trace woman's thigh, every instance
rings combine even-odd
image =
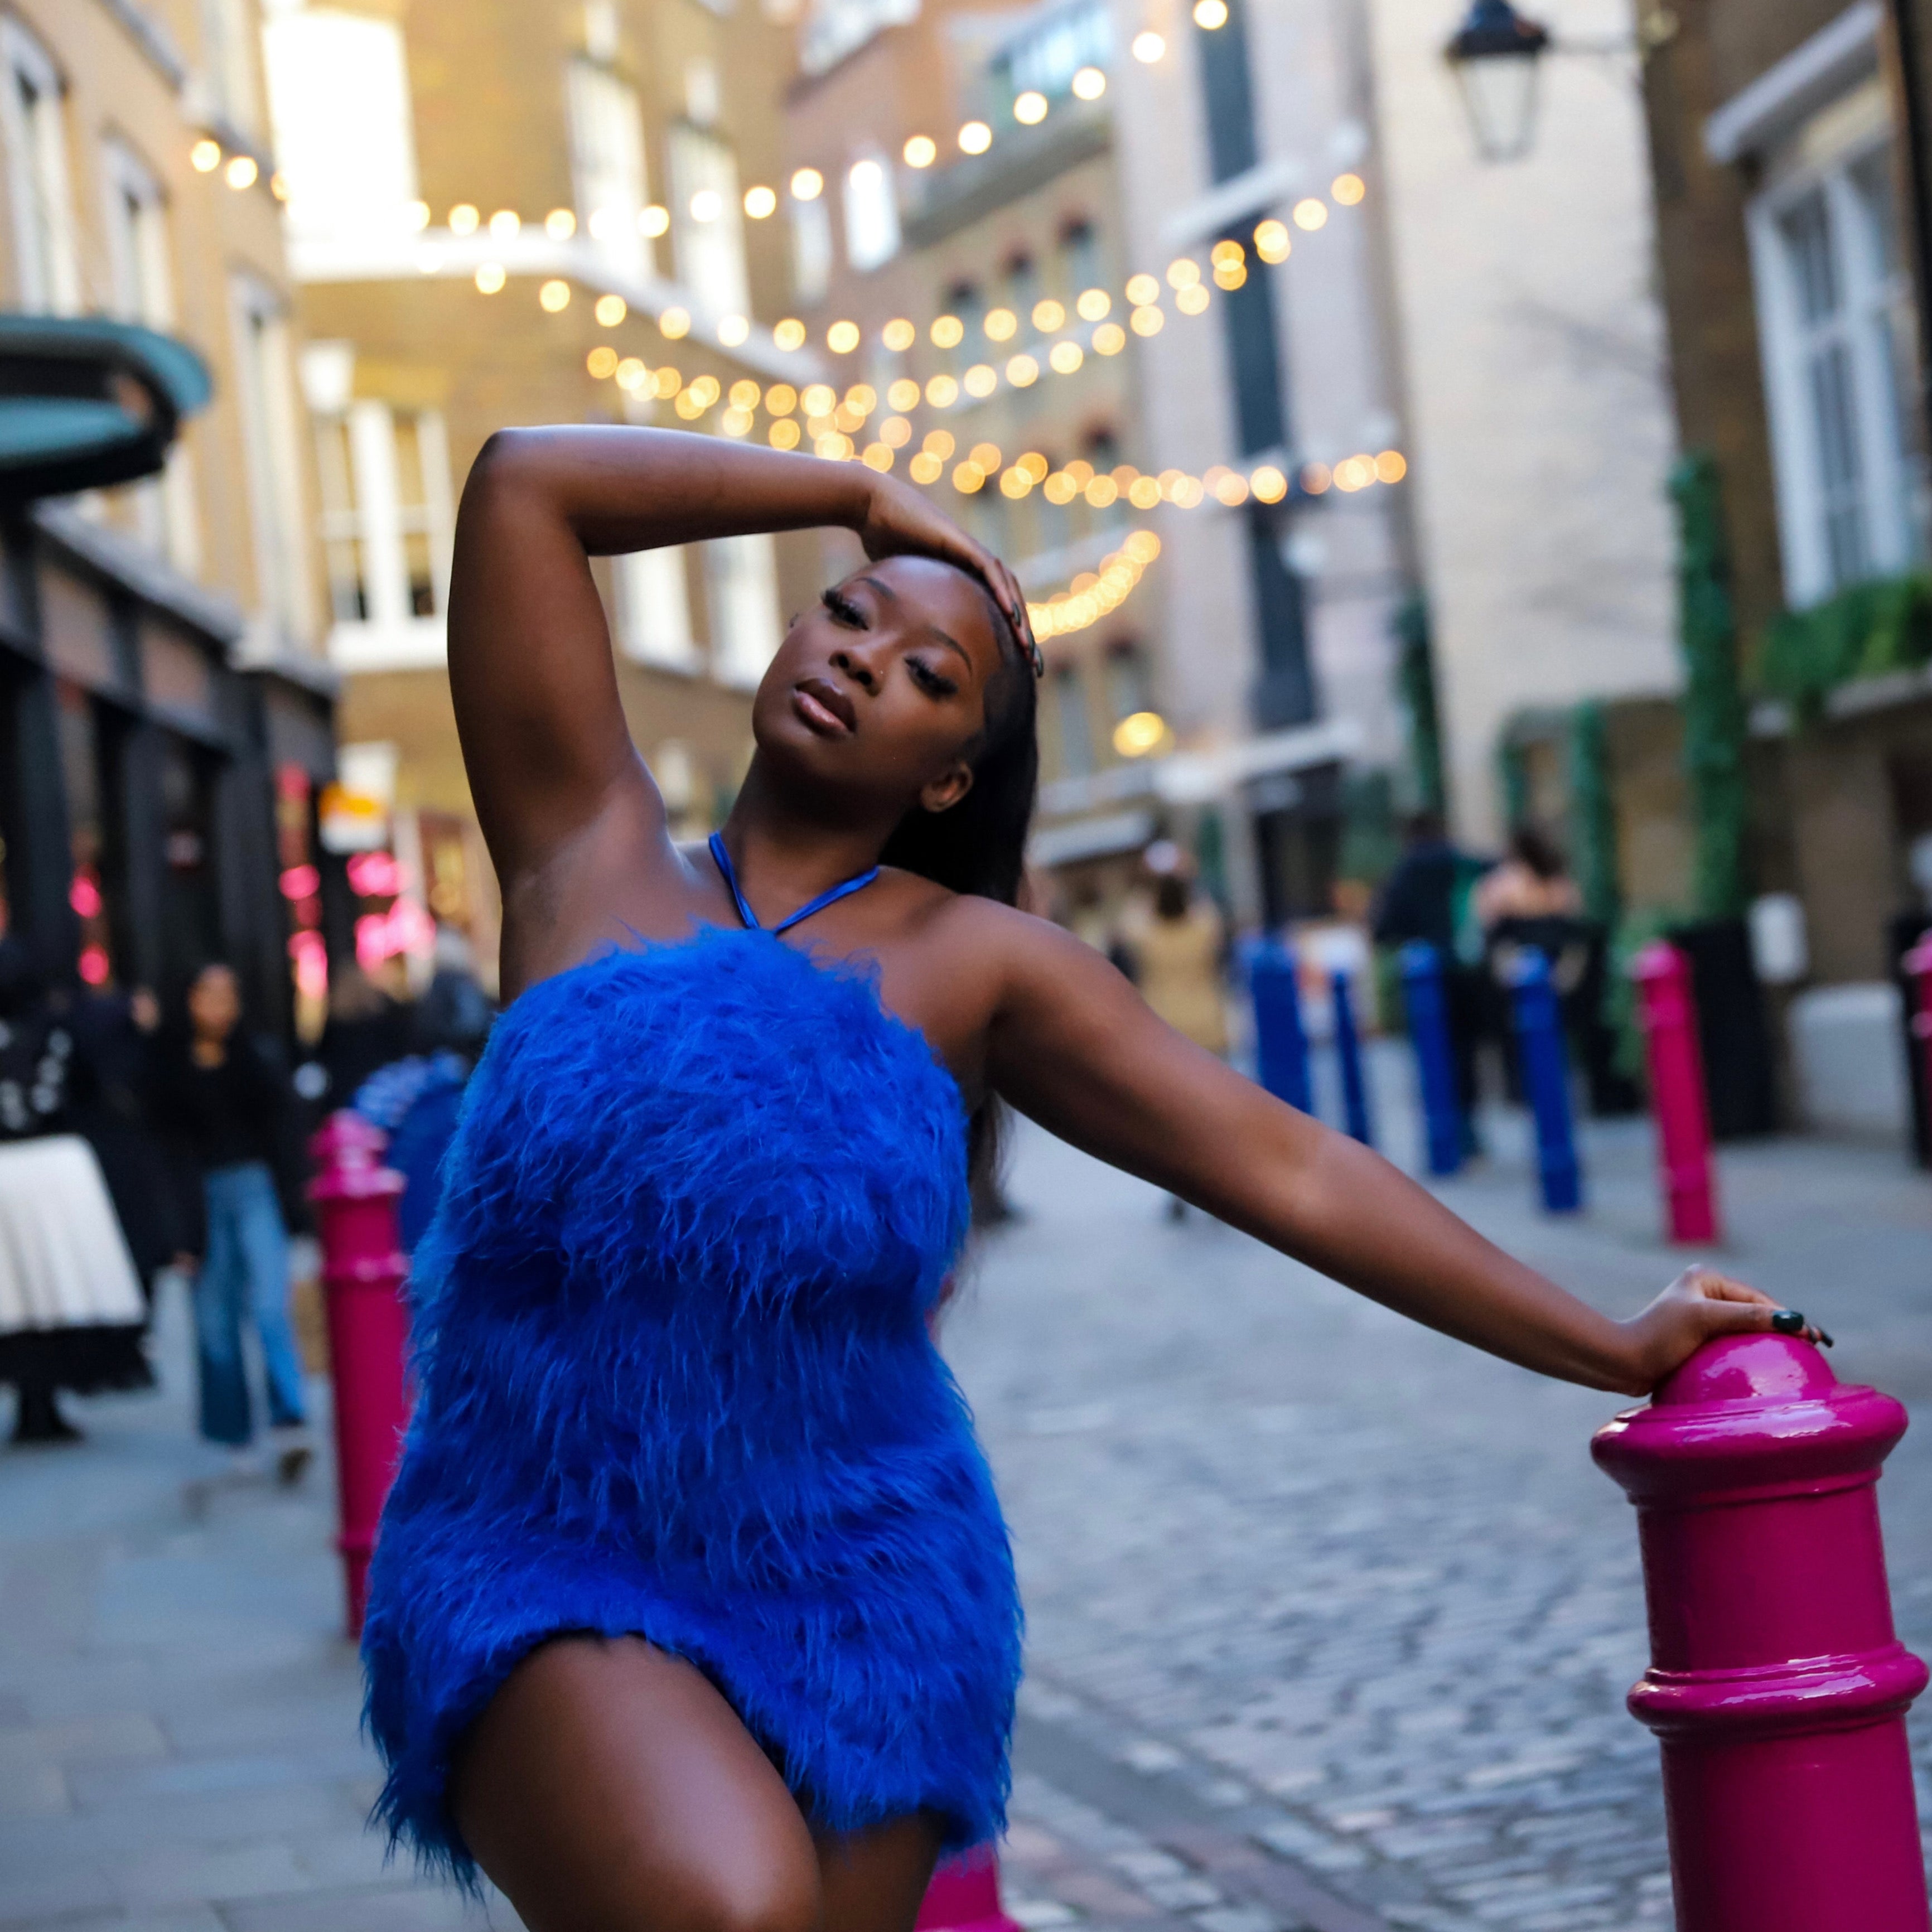
[[[782,1779],[720,1693],[695,1667],[637,1640],[585,1636],[556,1639],[526,1658],[494,1697],[466,1741],[452,1783],[453,1813],[470,1850],[534,1932],[910,1932],[938,1844],[937,1831],[919,1819],[817,1844]]]

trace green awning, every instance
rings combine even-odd
[[[208,369],[199,354],[187,344],[143,326],[99,318],[0,314],[0,501],[14,502],[122,483],[153,474],[160,468],[183,417],[206,406],[212,391]]]

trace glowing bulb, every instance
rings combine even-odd
[[[723,205],[722,195],[715,189],[706,188],[695,191],[689,199],[688,206],[692,219],[700,224],[708,224],[718,219],[722,212]]]
[[[409,202],[406,210],[406,224],[412,232],[421,232],[426,230],[431,218],[431,211],[428,202],[418,200]],[[286,185],[278,188],[276,184],[283,178],[278,175],[271,178],[271,189],[280,199],[286,199]]]
[[[910,137],[904,145],[902,153],[906,164],[914,170],[922,170],[932,165],[938,156],[938,145],[931,137],[921,134]]]
[[[937,481],[943,472],[944,464],[940,458],[922,452],[913,458],[909,466],[909,472],[914,482],[923,485],[928,485]]]
[[[964,123],[958,130],[957,141],[961,151],[970,155],[977,155],[986,152],[992,143],[992,130],[986,122],[976,119]]]
[[[1052,333],[1063,327],[1066,320],[1066,310],[1060,302],[1047,298],[1036,303],[1032,312],[1032,319],[1034,327],[1042,333]]]
[[[652,393],[660,398],[670,398],[678,393],[682,384],[681,374],[676,368],[667,365],[657,370],[652,380]]]
[[[882,442],[874,442],[866,447],[862,454],[861,460],[868,467],[881,472],[890,471],[894,462],[894,453],[891,447]]]
[[[1401,482],[1407,472],[1408,466],[1406,459],[1400,452],[1390,448],[1382,452],[1375,460],[1376,472],[1379,480],[1387,484]]]
[[[1296,225],[1304,230],[1312,232],[1321,228],[1328,220],[1328,210],[1324,203],[1315,197],[1306,197],[1297,202],[1292,212],[1292,218]]]
[[[556,314],[568,308],[572,292],[568,283],[554,278],[542,284],[538,292],[539,304],[547,313]]]
[[[1278,220],[1270,218],[1259,224],[1253,233],[1256,252],[1264,262],[1275,263],[1286,259],[1291,250],[1292,240],[1286,226]]]
[[[989,476],[998,472],[1002,464],[1002,454],[998,446],[989,442],[983,442],[974,446],[968,453],[969,459],[985,473]]]
[[[1333,475],[1328,465],[1318,462],[1312,462],[1304,466],[1300,473],[1300,484],[1304,491],[1310,495],[1318,495],[1324,493],[1330,486]]]
[[[760,400],[760,387],[755,380],[742,379],[734,382],[728,392],[729,401],[735,409],[754,410]]]
[[[799,399],[796,391],[791,385],[782,382],[774,385],[765,392],[764,400],[767,412],[775,416],[789,416],[796,408]]]
[[[485,294],[493,294],[501,290],[506,283],[506,272],[501,265],[490,262],[480,265],[475,272],[474,283],[478,291]]]
[[[800,425],[794,419],[783,418],[772,422],[768,430],[768,440],[772,447],[782,450],[796,449],[800,439]]]
[[[910,347],[916,339],[916,331],[912,323],[903,317],[890,320],[881,331],[881,341],[885,347],[895,352],[901,352]]]
[[[571,209],[560,207],[550,211],[546,217],[544,224],[546,234],[554,240],[567,240],[574,235],[577,224],[575,214]]]
[[[1264,464],[1256,470],[1250,480],[1251,490],[1258,501],[1270,504],[1280,501],[1286,494],[1288,488],[1287,478],[1277,467]]]
[[[802,322],[794,318],[784,318],[775,325],[772,333],[775,346],[782,351],[795,351],[802,346],[806,338],[806,329]]]
[[[988,339],[996,343],[1007,341],[1015,334],[1018,327],[1018,318],[1012,310],[1002,307],[991,310],[982,320],[982,330]]]
[[[1352,206],[1358,204],[1364,199],[1366,191],[1365,184],[1359,175],[1349,172],[1338,176],[1331,184],[1330,193],[1334,200],[1340,206]]]
[[[1156,712],[1142,711],[1130,714],[1117,724],[1112,739],[1117,754],[1127,759],[1144,756],[1157,748],[1165,740],[1168,733],[1166,722]]]
[[[1015,100],[1012,108],[1014,118],[1025,126],[1036,124],[1045,118],[1048,112],[1048,104],[1045,96],[1036,90],[1028,89],[1022,92]]]
[[[224,176],[231,189],[244,190],[252,185],[258,178],[258,165],[252,158],[245,154],[238,154],[229,160]]]
[[[1177,291],[1198,284],[1201,278],[1201,271],[1198,265],[1190,258],[1183,256],[1171,262],[1166,272],[1166,278],[1170,286]]]
[[[1175,296],[1176,305],[1183,314],[1192,316],[1202,313],[1209,305],[1210,298],[1205,286],[1196,284],[1181,289]]]
[[[956,465],[952,473],[952,480],[956,490],[964,494],[972,494],[982,488],[986,479],[986,472],[969,460]]]
[[[926,394],[928,404],[935,407],[950,407],[956,401],[959,393],[957,382],[951,376],[942,374],[932,378],[926,386]]]
[[[958,316],[944,314],[934,320],[930,328],[931,339],[935,346],[945,349],[957,346],[964,338],[964,326]]]
[[[1023,470],[1016,466],[1004,472],[999,480],[1002,494],[1010,499],[1017,500],[1028,495],[1034,486],[1034,478]]]
[[[1022,353],[1010,358],[1005,367],[1007,381],[1014,386],[1022,388],[1029,386],[1036,381],[1040,373],[1039,364],[1032,356]]]
[[[951,433],[943,429],[935,429],[927,433],[922,441],[922,452],[932,456],[943,463],[952,456],[956,446],[955,440]]]
[[[808,386],[801,394],[800,402],[808,417],[829,415],[836,403],[836,392],[826,384],[815,383]]]
[[[922,394],[920,385],[910,379],[902,378],[891,383],[887,392],[887,400],[891,407],[898,411],[908,411],[916,407]]]
[[[1152,477],[1142,476],[1136,478],[1130,487],[1127,493],[1130,502],[1136,508],[1144,510],[1153,508],[1160,502],[1161,491],[1158,481]]]
[[[963,386],[967,394],[976,399],[982,399],[991,394],[998,386],[998,374],[989,364],[974,364],[966,371],[963,379]]]
[[[1151,30],[1145,30],[1137,34],[1132,43],[1132,52],[1135,58],[1144,64],[1153,64],[1162,58],[1166,50],[1165,40],[1160,34]]]
[[[1095,330],[1092,340],[1092,346],[1095,352],[1103,356],[1111,356],[1118,353],[1126,346],[1126,332],[1117,323],[1109,322],[1102,324]]]
[[[1160,298],[1160,285],[1155,277],[1141,272],[1130,278],[1126,286],[1126,296],[1130,304],[1134,306],[1142,306],[1156,302]]]
[[[205,173],[213,172],[221,164],[222,152],[220,144],[212,138],[204,138],[194,143],[190,153],[190,164],[196,172]]]
[[[619,365],[619,359],[616,350],[608,345],[598,345],[590,351],[586,358],[586,369],[591,377],[598,380],[606,380],[614,374]]]
[[[1076,373],[1083,364],[1084,354],[1079,344],[1071,340],[1063,340],[1054,344],[1048,355],[1049,364],[1056,373],[1064,375]]]
[[[652,204],[641,210],[638,217],[639,232],[648,238],[660,238],[668,232],[670,224],[668,210],[661,205]]]
[[[659,331],[668,339],[680,339],[688,333],[691,326],[691,318],[688,311],[680,307],[672,307],[664,310],[658,320]]]
[[[1076,311],[1082,319],[1090,322],[1099,322],[1106,319],[1111,311],[1111,298],[1106,291],[1094,287],[1084,291],[1080,295],[1076,304]]]
[[[625,320],[628,311],[626,302],[622,297],[614,293],[608,293],[598,298],[593,308],[594,318],[599,326],[608,328],[616,327]]]
[[[1192,18],[1196,26],[1207,31],[1217,30],[1225,25],[1228,16],[1228,10],[1225,0],[1197,0],[1192,10]]]
[[[479,225],[481,218],[478,209],[472,205],[465,203],[453,206],[449,214],[447,224],[453,235],[461,236],[472,234]]]
[[[520,218],[514,212],[506,209],[497,211],[490,216],[488,227],[492,238],[500,240],[513,239],[520,233],[521,224]]]
[[[1158,307],[1144,304],[1136,308],[1130,314],[1130,325],[1136,334],[1146,338],[1158,334],[1164,324],[1164,312]]]
[[[1210,262],[1216,268],[1241,265],[1245,261],[1245,250],[1238,242],[1225,238],[1215,243],[1210,252]]]
[[[836,353],[850,353],[860,345],[860,332],[856,324],[848,320],[838,320],[832,324],[827,330],[826,340],[828,348]]]
[[[743,196],[744,212],[753,220],[765,220],[775,212],[778,199],[776,191],[767,185],[758,184],[747,189]]]
[[[911,425],[903,416],[895,415],[886,418],[879,427],[879,438],[889,447],[897,449],[909,442],[912,434]]]
[[[1075,73],[1070,82],[1071,90],[1078,98],[1088,101],[1097,100],[1104,94],[1107,83],[1106,74],[1100,68],[1090,65],[1082,68]]]
[[[795,171],[790,179],[790,189],[794,199],[802,202],[814,200],[823,192],[824,177],[818,170],[809,167],[802,167]]]
[[[728,347],[737,347],[745,342],[749,334],[748,319],[740,315],[729,315],[720,319],[716,330],[717,339],[721,344]]]

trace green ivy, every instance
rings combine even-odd
[[[1859,584],[1809,609],[1781,613],[1766,628],[1754,669],[1754,693],[1786,703],[1801,725],[1816,723],[1830,691],[1850,681],[1916,668],[1932,661],[1932,579],[1916,574]]]
[[[1574,867],[1587,915],[1607,929],[1616,926],[1621,910],[1614,804],[1604,708],[1599,702],[1591,701],[1577,705],[1570,715],[1568,759]]]
[[[1742,914],[1749,898],[1745,850],[1748,803],[1744,761],[1747,716],[1738,662],[1738,643],[1722,518],[1720,477],[1714,460],[1706,452],[1686,455],[1672,472],[1669,485],[1679,518],[1679,635],[1686,672],[1684,716],[1684,758],[1690,793],[1695,842],[1693,888],[1696,911],[1701,918],[1732,917]]]
[[[1613,1060],[1616,1071],[1640,1084],[1646,1082],[1646,1062],[1637,991],[1629,969],[1643,947],[1687,920],[1682,910],[1641,907],[1634,910],[1613,930],[1610,946],[1602,1013],[1615,1038]]]
[[[1441,814],[1447,809],[1439,717],[1433,673],[1430,626],[1426,603],[1419,592],[1409,596],[1396,612],[1391,626],[1398,646],[1395,675],[1396,694],[1406,718],[1411,777],[1418,808]]]

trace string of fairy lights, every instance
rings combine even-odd
[[[1297,230],[1313,236],[1328,224],[1331,209],[1358,206],[1367,192],[1362,176],[1349,170],[1335,176],[1327,197],[1302,196],[1281,218],[1258,221],[1247,244],[1227,237],[1213,244],[1205,268],[1192,254],[1177,255],[1161,277],[1137,272],[1118,292],[1089,286],[1068,304],[1046,296],[1026,314],[997,306],[976,321],[980,341],[968,346],[968,322],[951,312],[934,316],[922,329],[905,316],[880,324],[872,340],[890,356],[904,356],[925,338],[949,357],[977,350],[982,359],[918,380],[904,374],[886,382],[883,397],[871,383],[722,382],[598,344],[587,352],[586,373],[613,384],[634,403],[669,402],[680,421],[736,439],[753,434],[762,411],[769,444],[892,472],[918,434],[913,417],[982,403],[1003,391],[1023,392],[1124,352],[1130,335],[1159,335],[1170,316],[1193,320],[1246,284],[1250,253],[1269,266],[1289,258]],[[922,488],[942,483],[968,497],[992,485],[1015,501],[1036,490],[1056,506],[1083,500],[1102,512],[1124,502],[1136,510],[1279,502],[1295,489],[1310,497],[1399,483],[1408,470],[1400,450],[1364,451],[1334,462],[1305,461],[1292,476],[1276,464],[1144,474],[1128,464],[1102,470],[1082,458],[1056,469],[1036,449],[1009,454],[988,440],[962,449],[950,429],[928,428],[906,459],[905,475]],[[1160,551],[1154,532],[1138,529],[1093,571],[1030,610],[1037,634],[1048,638],[1086,628],[1119,605]],[[500,208],[485,219],[477,204],[461,202],[448,211],[448,235],[515,243],[526,225],[518,212]],[[257,163],[205,136],[190,151],[192,166],[244,190],[259,178]],[[850,356],[867,345],[867,331],[843,317],[826,326],[823,346],[834,357]],[[539,307],[555,316],[572,308],[577,292],[571,280],[550,274],[536,289]],[[742,347],[753,332],[749,317],[730,314],[705,330],[726,350]],[[992,127],[976,118],[964,123],[954,137],[960,154],[976,158],[993,146]],[[592,299],[594,322],[614,331],[632,315],[625,297],[608,291]],[[771,326],[770,340],[782,352],[803,350],[810,334],[803,321],[788,316]],[[810,166],[795,170],[787,186],[794,202],[813,202],[826,191],[824,176]],[[484,296],[500,294],[512,278],[505,262],[486,260],[473,270],[473,285]],[[745,215],[760,221],[778,211],[778,190],[756,183],[742,194]],[[542,232],[553,243],[569,242],[578,233],[576,212],[559,207],[542,218]],[[693,335],[689,310],[671,305],[655,318],[667,344]],[[939,160],[938,142],[916,134],[902,146],[907,166],[923,170]],[[1045,96],[1029,90],[1012,104],[1016,122],[1036,125],[1051,110]],[[688,212],[694,223],[716,221],[725,212],[719,190],[694,193]],[[670,212],[654,203],[638,213],[638,232],[649,240],[670,231]],[[1105,73],[1088,67],[1072,76],[1073,95],[1090,102],[1106,91]],[[1206,32],[1226,23],[1225,0],[1196,0],[1194,20]],[[593,242],[615,240],[614,211],[598,209],[584,224]],[[1136,38],[1132,52],[1143,62],[1162,58],[1166,44],[1150,30]],[[433,211],[420,201],[407,209],[409,228],[427,238]],[[278,200],[289,199],[288,182],[278,172],[266,184]]]

